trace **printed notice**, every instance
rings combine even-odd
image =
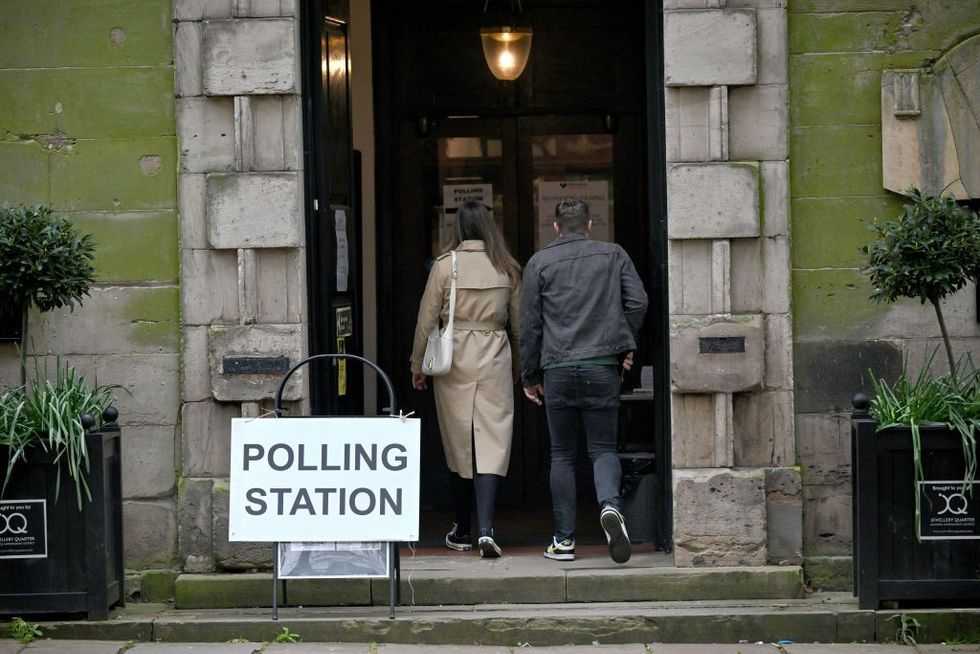
[[[0,559],[29,558],[47,558],[46,529],[46,501],[42,499],[0,501]]]
[[[921,540],[941,540],[980,539],[979,518],[980,491],[977,487],[979,482],[974,482],[965,488],[963,481],[921,481],[920,486],[922,494],[920,522]]]

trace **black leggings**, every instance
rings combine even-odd
[[[473,454],[472,467],[474,474],[472,481],[458,476],[454,477],[454,495],[456,499],[455,517],[458,535],[468,535],[470,531],[470,515],[474,493],[476,500],[477,518],[480,535],[492,533],[496,497],[502,476],[494,474],[477,474],[475,438],[471,430],[472,445],[471,450]]]

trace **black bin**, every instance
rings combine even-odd
[[[618,454],[622,468],[621,494],[622,510],[631,542],[653,542],[656,534],[655,523],[656,491],[657,493],[655,456],[654,452],[623,452]]]

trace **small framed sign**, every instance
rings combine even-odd
[[[279,544],[278,551],[279,577],[284,579],[295,578],[382,578],[390,576],[392,563],[387,543],[377,542],[290,542]]]
[[[980,489],[977,481],[964,488],[964,481],[920,481],[921,500],[920,531],[922,540],[947,540],[980,539]]]
[[[48,554],[47,550],[46,499],[18,500],[0,501],[0,559],[31,558],[47,558]]]

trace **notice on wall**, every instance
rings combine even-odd
[[[337,250],[336,255],[336,289],[339,293],[348,291],[349,277],[349,263],[350,259],[348,239],[347,238],[347,219],[346,212],[341,209],[336,209],[334,216],[336,246]]]
[[[537,215],[536,222],[535,247],[539,249],[552,241],[555,237],[554,227],[556,206],[564,198],[578,198],[588,202],[592,221],[591,238],[598,240],[611,241],[613,237],[610,206],[609,182],[605,180],[551,181],[535,179],[535,184]]]
[[[489,209],[492,217],[493,213],[493,193],[492,184],[443,185],[443,205],[438,237],[438,252],[442,252],[448,249],[453,243],[453,227],[455,223],[455,217],[459,207],[466,202],[471,201],[479,202]]]
[[[229,527],[229,541],[291,542],[416,541],[419,535],[420,420],[385,417],[360,418],[232,419]]]
[[[980,486],[980,482],[972,482],[972,492],[968,486],[965,490],[963,481],[922,481],[919,486],[922,493],[921,504],[920,529],[922,540],[947,540],[980,539]]]
[[[46,500],[42,499],[0,501],[0,559],[35,558],[48,558],[47,545]]]

